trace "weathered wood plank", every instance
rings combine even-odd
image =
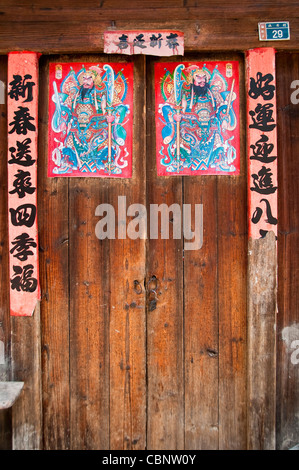
[[[244,446],[245,429],[239,421],[244,413],[244,367],[246,336],[246,307],[242,298],[246,285],[244,270],[246,249],[244,240],[246,229],[246,215],[244,210],[239,211],[235,209],[244,202],[246,183],[243,160],[241,175],[237,177],[205,177],[184,180],[184,203],[200,201],[203,205],[203,216],[204,238],[202,248],[197,252],[184,252],[185,342],[185,388],[186,444],[193,448],[216,449],[220,446],[224,448],[239,448]],[[228,56],[208,56],[216,60],[227,60]],[[244,135],[241,135],[241,155],[244,147]],[[230,410],[230,422],[225,411],[227,406]],[[229,60],[240,60],[239,56],[230,56]],[[234,289],[235,284],[239,289],[236,296]],[[241,104],[244,98],[241,90]],[[242,61],[240,69],[242,79]],[[243,118],[241,113],[241,130]]]
[[[183,239],[173,239],[170,226],[170,239],[161,239],[160,228],[159,224],[159,239],[148,239],[147,274],[147,352],[148,374],[148,449],[162,449],[171,450],[184,448],[184,358],[183,339],[184,335],[183,275]],[[148,196],[147,205],[149,214],[151,204],[160,204],[165,203],[169,207],[173,204],[178,204],[182,207],[182,177],[162,178],[157,176],[155,142],[155,113],[154,90],[154,62],[150,61],[147,76],[148,103],[147,110],[147,192]],[[169,220],[174,217],[170,212]]]
[[[0,175],[0,199],[2,203],[0,205],[0,257],[1,261],[0,268],[0,284],[2,287],[0,290],[0,381],[9,380],[10,376],[10,326],[9,303],[9,285],[8,262],[8,233],[7,222],[8,218],[7,211],[7,129],[6,106],[7,59],[5,56],[0,56],[0,63],[0,138],[1,142],[0,153],[0,164],[1,168]],[[0,411],[0,450],[12,450],[12,408]]]
[[[170,18],[168,10],[164,21],[159,17],[159,13],[155,12],[153,18],[147,20],[143,19],[135,19],[126,12],[122,16],[110,15],[105,19],[98,20],[90,19],[87,27],[85,22],[81,22],[82,14],[75,20],[59,22],[53,21],[36,22],[31,21],[19,23],[18,28],[14,21],[0,22],[0,53],[6,53],[12,50],[29,50],[41,52],[45,54],[60,53],[101,53],[104,47],[103,34],[106,30],[113,29],[122,30],[165,29],[165,21],[167,21],[167,29],[183,31],[185,38],[185,51],[244,51],[251,48],[263,46],[273,46],[278,50],[297,50],[299,40],[299,18],[295,17],[293,11],[289,11],[288,18],[291,24],[291,39],[286,41],[270,42],[260,42],[258,35],[258,22],[262,19],[258,17],[237,17],[233,19],[225,17],[218,19],[211,14],[209,18],[203,18],[196,13],[188,20]],[[129,17],[130,19],[118,19]]]
[[[13,450],[42,450],[42,411],[41,388],[41,356],[40,317],[40,305],[38,304],[31,318],[15,317],[11,317],[12,345],[12,379],[15,381],[20,381],[24,382],[23,392],[19,399],[15,404],[12,411],[13,435]]]
[[[94,178],[70,178],[69,183],[69,251],[70,325],[70,349],[69,353],[70,367],[70,416],[71,422],[70,445],[72,450],[81,450],[108,449],[110,444],[109,439],[110,416],[109,405],[109,356],[110,284],[110,249],[109,240],[97,240],[95,233],[96,220],[95,215],[96,206],[104,201],[109,200],[109,180]],[[92,62],[100,63],[103,58],[91,56],[58,58],[60,61],[69,62],[78,60],[83,63]]]
[[[254,191],[253,179],[257,171],[258,175],[264,163],[252,159],[252,149],[260,137],[261,131],[253,128],[250,113],[255,110],[258,102],[260,106],[267,105],[271,110],[271,116],[275,125],[270,131],[265,130],[265,134],[273,146],[273,156],[277,155],[276,121],[275,52],[271,47],[261,51],[260,49],[248,52],[246,60],[247,121],[248,197],[249,244],[248,249],[248,339],[247,362],[248,416],[247,425],[248,429],[247,443],[248,449],[261,450],[268,450],[275,449],[276,363],[276,333],[277,293],[277,253],[276,238],[277,226],[275,218],[277,217],[277,162],[275,158],[271,165],[267,162],[265,167],[270,172],[272,185],[275,189],[270,194]],[[260,95],[257,100],[251,88],[252,80],[256,77],[258,72],[264,75],[271,74],[271,85],[274,86],[272,97]],[[262,198],[266,198],[272,213],[271,218],[267,210],[267,216],[261,217],[259,225],[255,216]],[[264,232],[268,234],[264,239],[260,238]]]
[[[265,238],[255,240],[250,238],[249,243],[248,278],[248,448],[256,450],[275,450],[275,430],[276,376],[276,339],[275,335],[276,321],[276,292],[277,286],[276,271],[277,259],[275,234],[270,231]]]
[[[0,410],[0,450],[12,450],[12,408],[8,408],[10,409]]]
[[[202,204],[203,214],[203,244],[199,250],[184,250],[184,284],[185,342],[185,449],[218,449],[219,443],[219,402],[218,393],[219,371],[218,304],[218,283],[217,262],[218,258],[217,233],[217,176],[203,176],[183,178],[183,184],[184,204],[191,204],[193,212],[196,204]],[[205,54],[204,56],[197,55],[192,59],[199,61],[211,60],[220,58]]]
[[[146,238],[133,240],[128,234],[125,239],[110,240],[110,334],[109,338],[110,350],[110,449],[128,449],[141,450],[146,448],[146,348],[145,291],[144,286],[146,254]],[[145,187],[146,173],[145,120],[145,99],[146,95],[145,80],[145,57],[139,57],[134,59],[134,106],[133,115],[134,119],[133,136],[133,174],[130,180],[115,180],[109,184],[109,202],[114,206],[118,221],[118,196],[125,196],[127,209],[131,204],[139,204],[146,205]],[[128,216],[127,227],[131,219]]]
[[[0,207],[0,258],[1,262],[0,269],[0,284],[2,288],[0,290],[0,340],[2,343],[1,347],[0,366],[0,380],[8,380],[9,364],[8,359],[10,355],[9,345],[10,335],[9,296],[9,288],[8,249],[8,227],[7,223],[8,219],[7,196],[8,189],[7,176],[7,125],[6,94],[7,72],[7,57],[1,55],[0,60],[0,138],[1,142],[0,151],[0,163],[1,167],[0,176],[0,198],[1,202]]]
[[[299,414],[299,367],[298,363],[299,331],[298,258],[299,232],[299,181],[298,177],[299,147],[298,131],[299,121],[299,81],[299,54],[284,53],[276,55],[277,67],[277,88],[279,92],[277,96],[278,122],[278,180],[279,184],[278,207],[278,303],[277,326],[277,424],[276,449],[288,449],[298,444]]]
[[[8,229],[7,222],[8,218],[7,199],[7,133],[6,94],[7,70],[7,57],[1,55],[0,60],[0,139],[1,143],[0,150],[0,247],[0,283],[1,287],[0,292],[0,381],[10,380],[10,325],[9,302],[9,287],[8,256]],[[12,445],[11,414],[11,410],[4,410],[0,412],[0,439],[2,450],[10,449]]]
[[[42,330],[42,343],[41,347],[43,378],[43,435],[44,449],[68,449],[70,445],[69,375],[69,282],[68,251],[68,180],[63,178],[47,178],[48,158],[48,120],[49,58],[41,57],[40,61],[39,138],[38,204],[39,235],[40,251],[40,279],[42,291],[41,306]]]
[[[202,176],[183,179],[184,195],[184,204],[191,204],[194,212],[194,204],[203,204],[203,244],[199,251],[184,251],[184,300],[185,322],[185,449],[197,449],[214,450],[218,448],[218,415],[219,411],[218,396],[218,371],[219,365],[218,326],[217,243],[217,177],[209,176]]]
[[[97,240],[95,233],[95,227],[98,220],[95,216],[96,207],[102,203],[111,204],[117,213],[118,197],[122,195],[127,197],[127,205],[134,202],[144,203],[145,192],[144,185],[144,162],[145,154],[143,133],[144,119],[144,88],[141,83],[144,79],[144,57],[136,62],[135,72],[134,147],[134,172],[132,180],[108,179],[75,179],[70,182],[70,262],[71,362],[71,418],[72,426],[71,447],[75,449],[103,449],[145,448],[145,318],[144,289],[140,295],[136,292],[135,280],[143,286],[145,259],[145,240],[140,241],[127,239],[115,240]],[[94,60],[98,63],[101,57],[79,58],[85,62]],[[101,60],[107,62],[107,56]]]
[[[247,215],[246,211],[247,191],[247,180],[245,154],[245,117],[244,113],[245,99],[242,84],[244,80],[244,68],[242,58],[236,56],[235,60],[239,59],[240,97],[240,176],[232,176],[218,177],[217,184],[217,197],[218,205],[217,209],[218,259],[218,280],[219,342],[219,449],[246,449],[246,320],[247,312],[246,299],[247,237]]]
[[[216,0],[209,1],[189,0],[173,0],[168,2],[164,0],[144,0],[137,3],[132,0],[127,0],[125,5],[120,3],[116,0],[106,0],[102,1],[90,0],[75,6],[71,0],[57,1],[40,0],[37,5],[29,1],[22,1],[14,2],[10,0],[3,0],[1,6],[1,14],[3,21],[23,22],[28,21],[74,21],[80,17],[89,22],[95,18],[99,21],[111,20],[127,16],[134,20],[142,20],[153,21],[159,17],[162,21],[169,20],[170,12],[173,20],[192,20],[195,16],[205,20],[212,16],[219,19],[227,18],[234,20],[239,17],[258,17],[262,19],[286,20],[295,15],[294,8],[298,7],[296,0],[273,2],[266,0],[257,3],[251,0],[245,0],[241,3],[236,0],[232,0],[222,3]]]
[[[109,257],[110,251],[106,241],[101,242],[95,238],[95,209],[109,192],[109,187],[105,180],[100,182],[96,179],[90,178],[76,178],[69,181],[69,259],[70,271],[69,275],[70,291],[70,394],[71,424],[71,449],[82,450],[105,449],[109,448],[109,317],[110,313],[109,296],[111,288],[109,282]]]
[[[246,450],[246,303],[246,247],[247,249],[245,202],[246,196],[245,191],[246,185],[243,177],[243,184],[231,177],[218,183],[218,254],[218,292],[219,316],[219,449]],[[221,203],[227,200],[226,207]]]

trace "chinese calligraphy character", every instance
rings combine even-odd
[[[260,229],[259,232],[261,236],[261,238],[265,238],[268,232],[268,230],[264,230]]]
[[[21,170],[19,169],[17,173],[14,175],[15,179],[13,183],[14,189],[8,193],[13,194],[17,193],[19,197],[19,198],[23,198],[28,194],[32,194],[35,192],[36,188],[32,186],[31,180],[31,176],[30,172]]]
[[[11,159],[7,162],[10,164],[16,164],[27,167],[33,165],[35,161],[35,160],[32,159],[31,152],[30,148],[31,140],[30,138],[25,138],[22,142],[16,141],[17,149],[14,147],[10,147],[9,150],[11,153]],[[16,154],[14,153],[17,152]]]
[[[133,42],[135,47],[139,47],[143,49],[147,47],[148,46],[144,45],[145,40],[143,39],[144,35],[145,34],[140,34],[138,35],[137,35]]]
[[[19,106],[17,111],[14,112],[15,116],[13,121],[9,124],[13,128],[9,131],[9,135],[16,131],[17,134],[21,134],[26,135],[28,130],[33,131],[37,130],[36,129],[35,125],[30,122],[34,120],[34,118],[30,116],[28,108]]]
[[[158,45],[159,48],[161,48],[162,36],[162,35],[160,32],[157,37],[154,33],[150,38],[150,47],[156,47]]]
[[[270,100],[274,97],[274,93],[275,87],[276,86],[268,84],[273,80],[273,75],[269,73],[263,76],[261,72],[257,72],[257,76],[256,81],[252,76],[250,79],[250,88],[248,93],[251,98],[256,99],[260,96],[262,96],[264,100]]]
[[[30,250],[30,248],[35,248],[37,247],[37,243],[26,233],[22,233],[22,234],[16,237],[12,242],[13,247],[10,251],[10,253],[21,261],[25,261],[27,260],[29,255],[33,255],[33,251]]]
[[[36,215],[36,209],[35,205],[31,204],[25,204],[20,206],[16,209],[10,208],[9,210],[11,214],[11,223],[15,226],[22,226],[24,225],[28,227],[32,227],[34,223]]]
[[[272,179],[272,174],[270,168],[265,168],[267,167],[263,166],[262,167],[258,172],[258,174],[252,174],[253,181],[254,187],[251,187],[250,189],[257,192],[261,194],[271,194],[275,192],[277,188],[273,186]]]
[[[253,155],[249,156],[251,160],[256,160],[265,163],[270,163],[274,161],[277,157],[278,156],[268,156],[272,153],[274,146],[272,143],[267,143],[269,140],[268,136],[267,136],[263,134],[259,140],[254,144],[250,145],[250,149],[251,147]]]
[[[262,104],[258,104],[255,109],[253,112],[253,110],[249,111],[249,113],[252,118],[253,123],[249,125],[250,128],[254,128],[265,132],[273,130],[276,126],[276,124],[269,124],[275,121],[274,120],[272,116],[273,114],[273,104],[268,103],[263,105]]]
[[[127,39],[128,39],[128,35],[122,34],[119,38],[118,48],[123,50],[124,49],[128,48],[129,46]]]
[[[32,76],[28,74],[26,75],[25,75],[23,79],[20,75],[13,75],[14,81],[10,82],[11,88],[8,94],[11,99],[15,99],[17,102],[19,99],[19,97],[26,98],[23,102],[29,102],[33,100],[32,90],[36,83],[28,81],[27,80],[32,78]],[[27,93],[27,98],[26,96]]]
[[[166,36],[167,40],[166,43],[169,48],[174,50],[175,48],[179,46],[179,42],[178,44],[177,39],[178,35],[175,33],[170,33],[170,35]]]
[[[23,267],[19,266],[13,266],[14,274],[12,279],[10,280],[11,284],[11,289],[16,289],[19,293],[20,291],[29,292],[34,292],[37,287],[37,278],[32,277],[33,271],[33,264],[29,264]]]
[[[271,207],[269,201],[266,199],[261,199],[260,203],[261,202],[265,202],[266,206],[266,213],[267,217],[266,222],[273,225],[277,225],[277,218],[275,218],[272,214]],[[260,220],[263,213],[263,211],[260,207],[256,207],[251,220],[254,224],[257,224]]]

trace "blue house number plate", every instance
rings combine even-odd
[[[263,41],[290,40],[290,30],[288,20],[283,22],[263,22],[258,24],[259,28],[259,40]]]

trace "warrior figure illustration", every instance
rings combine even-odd
[[[231,143],[234,137],[229,133],[236,128],[237,122],[233,106],[236,96],[233,79],[230,91],[226,80],[216,66],[211,73],[206,66],[191,65],[187,68],[181,63],[175,70],[173,75],[168,72],[164,76],[161,83],[161,92],[165,101],[160,106],[160,112],[163,117],[164,126],[162,130],[162,138],[167,150],[167,154],[164,153],[165,149],[161,149],[160,154],[164,156],[161,160],[162,165],[167,166],[167,171],[173,172],[187,168],[205,170],[212,168],[223,171],[231,172],[236,169],[232,163],[236,156],[235,150]]]
[[[124,120],[129,112],[129,106],[123,104],[126,94],[127,86],[125,78],[120,71],[115,77],[111,65],[104,65],[102,69],[97,65],[92,65],[88,68],[83,67],[77,74],[72,68],[63,81],[58,92],[56,81],[53,81],[54,94],[52,98],[55,103],[55,111],[52,118],[52,129],[57,133],[62,133],[63,141],[55,140],[59,145],[52,151],[52,159],[56,166],[52,172],[59,174],[68,173],[78,170],[82,172],[96,172],[100,170],[110,173],[120,173],[127,163],[120,149],[125,145],[126,133]]]

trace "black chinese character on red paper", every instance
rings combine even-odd
[[[250,79],[250,88],[248,93],[249,95],[252,99],[258,99],[261,95],[263,99],[267,101],[273,99],[274,95],[275,87],[274,85],[270,85],[270,82],[273,81],[273,75],[269,73],[263,76],[261,72],[257,72],[257,76],[256,81],[252,76]]]
[[[36,188],[32,186],[31,177],[31,176],[30,172],[19,169],[17,173],[14,175],[15,179],[13,183],[14,189],[8,193],[13,194],[17,193],[19,197],[19,198],[23,198],[28,194],[32,194],[35,192]]]
[[[21,261],[26,261],[30,255],[33,255],[33,251],[29,248],[35,248],[37,247],[37,243],[26,233],[22,233],[22,234],[16,237],[15,238],[12,242],[13,247],[10,251],[10,253],[14,255],[13,256]]]
[[[10,279],[11,285],[11,289],[14,290],[26,292],[34,292],[38,286],[37,279],[33,277],[33,270],[34,268],[32,264],[28,264],[22,268],[21,266],[13,266],[14,274],[11,280]]]
[[[21,75],[13,75],[13,79],[9,84],[11,88],[8,94],[10,98],[15,100],[18,101],[19,97],[24,98],[23,102],[31,102],[33,99],[33,93],[32,95],[33,86],[35,86],[35,83],[31,81],[28,80],[33,78],[30,74],[26,74],[23,79]]]
[[[273,174],[272,173],[270,168],[265,168],[267,167],[263,166],[262,167],[258,172],[257,174],[253,174],[251,175],[253,179],[253,184],[254,186],[250,188],[253,191],[266,195],[274,193],[277,189],[277,187],[273,186],[272,179]]]
[[[32,204],[25,204],[20,206],[16,209],[10,208],[9,210],[11,214],[11,223],[15,226],[23,226],[32,227],[35,221],[36,215],[36,206]]]
[[[35,125],[30,121],[34,121],[34,119],[29,113],[29,109],[26,107],[19,106],[17,111],[14,112],[15,115],[13,121],[8,125],[13,127],[12,128],[9,132],[9,134],[16,132],[17,134],[21,134],[26,135],[28,130],[29,131],[35,131],[36,129]]]
[[[30,146],[31,142],[32,142],[30,138],[26,138],[21,142],[17,141],[16,143],[16,147],[10,147],[9,150],[11,154],[11,159],[7,162],[10,164],[17,164],[25,167],[29,167],[35,163],[35,159],[32,159]]]

